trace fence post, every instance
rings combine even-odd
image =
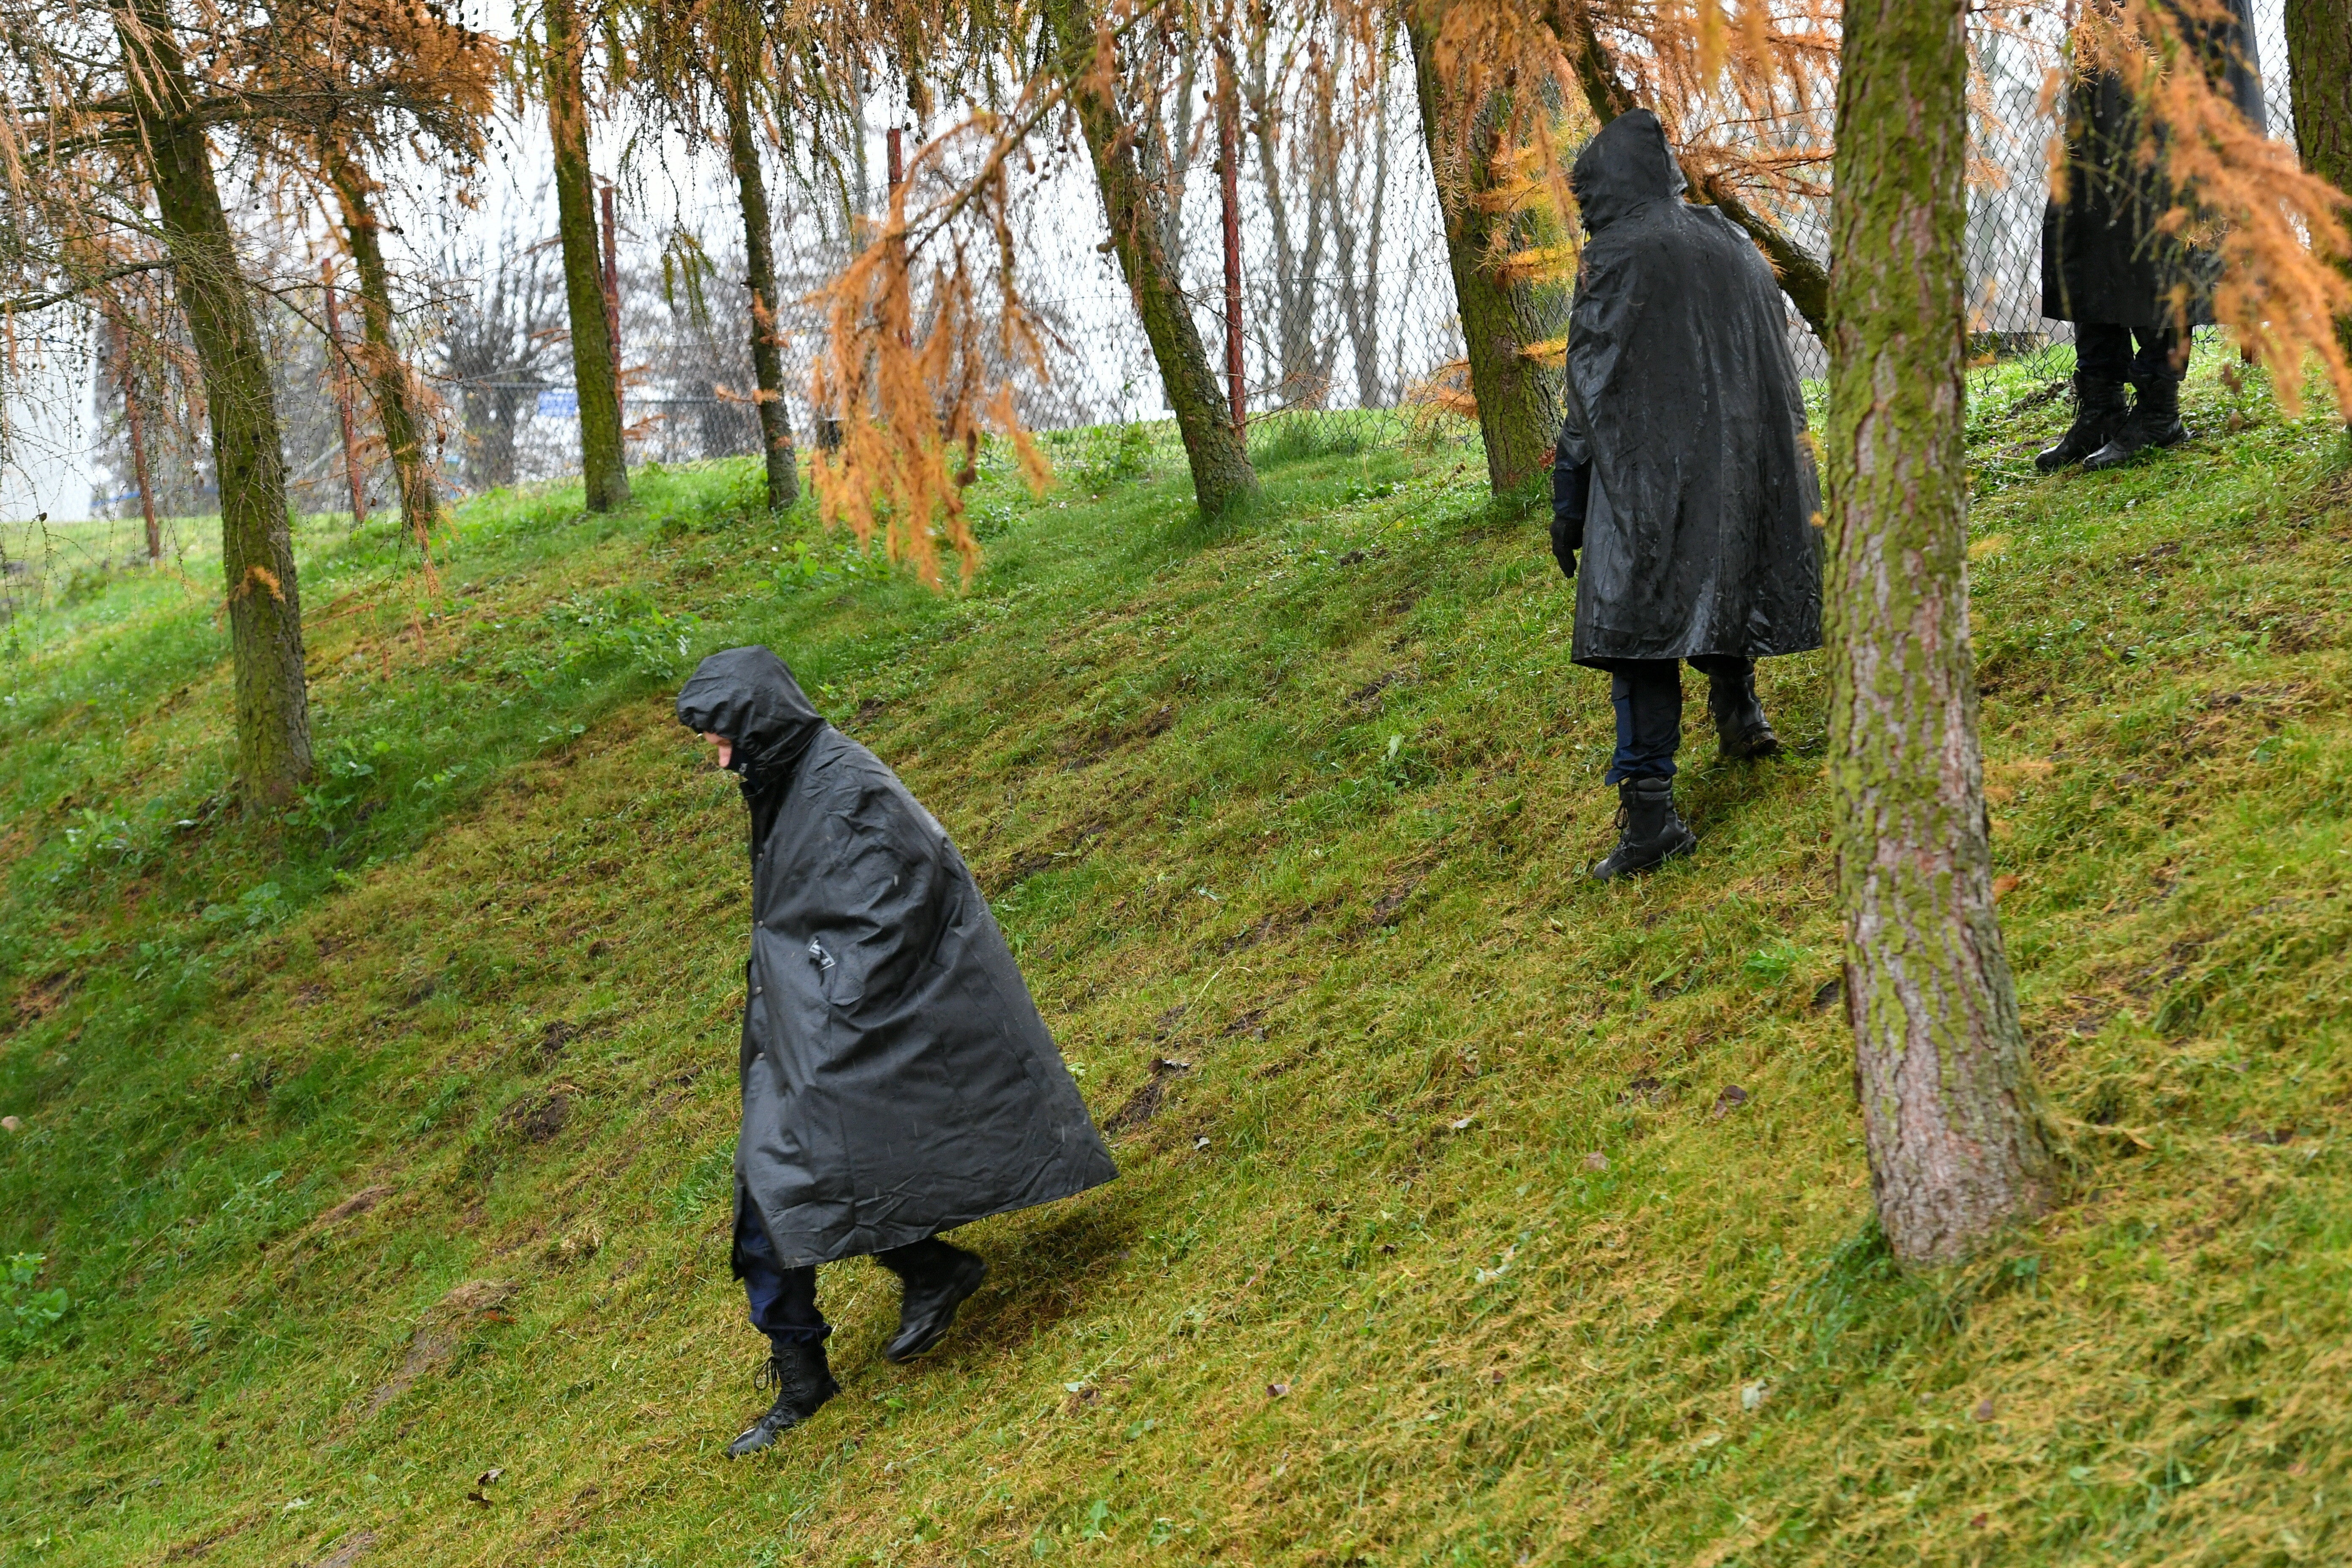
[[[600,188],[603,250],[603,289],[613,357],[615,405],[620,408],[625,440],[625,378],[622,368],[620,294],[618,272],[614,189],[609,181]]]
[[[347,475],[354,531],[365,522],[363,473],[359,455],[348,372],[340,327],[340,319],[331,258],[321,258],[322,302]]]
[[[141,499],[150,565],[160,562],[161,551],[160,530],[150,478],[143,432],[143,414],[139,402],[131,363],[127,334],[119,316],[110,318],[113,350],[133,458],[134,474]]]
[[[1243,309],[1238,184],[1238,82],[1230,54],[1230,39],[1221,35],[1218,43],[1220,85],[1218,105],[1227,378],[1232,425],[1236,437],[1244,437],[1247,420],[1243,335]]]

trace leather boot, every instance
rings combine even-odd
[[[886,1361],[903,1363],[934,1347],[948,1331],[962,1301],[977,1289],[988,1272],[983,1258],[933,1237],[927,1246],[932,1257],[921,1273],[904,1273],[899,1331],[883,1352]]]
[[[2083,463],[2086,471],[2099,471],[2121,466],[2147,450],[2165,448],[2184,443],[2189,437],[2179,415],[2179,382],[2168,378],[2134,384],[2135,398],[2133,408],[2109,440]]]
[[[2108,443],[2127,415],[2125,383],[2077,374],[2074,379],[2077,412],[2071,427],[2056,445],[2037,455],[2036,468],[2044,474],[2083,462]]]
[[[1671,778],[1642,777],[1621,781],[1620,840],[1615,849],[1591,870],[1594,879],[1605,880],[1650,870],[1669,858],[1695,848],[1696,837],[1679,818],[1674,801]]]
[[[1780,744],[1764,712],[1756,691],[1752,664],[1739,679],[1711,675],[1707,702],[1715,724],[1723,758],[1732,761],[1750,761],[1778,752]]]
[[[772,1341],[771,1356],[754,1386],[779,1390],[772,1407],[729,1447],[729,1458],[740,1458],[772,1445],[782,1433],[804,1422],[840,1390],[830,1373],[822,1340],[799,1342]]]

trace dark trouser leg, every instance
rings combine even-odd
[[[1675,757],[1681,732],[1682,695],[1678,660],[1622,660],[1612,670],[1612,701],[1616,714],[1617,745],[1604,784],[1616,784],[1632,778],[1672,778],[1675,772]]]
[[[2120,384],[2130,379],[2133,363],[2132,329],[2121,324],[2085,322],[2076,326],[2077,376]]]
[[[739,1202],[734,1245],[734,1268],[745,1286],[751,1326],[779,1343],[820,1343],[830,1334],[830,1328],[816,1307],[814,1266],[785,1268],[778,1260],[764,1227],[747,1203]]]
[[[2186,375],[2188,342],[2179,331],[2169,326],[2155,329],[2132,329],[2132,334],[2137,343],[2129,363],[2128,378],[2136,388],[2145,388],[2160,380],[2177,384]]]

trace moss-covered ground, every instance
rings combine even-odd
[[[2061,1205],[1960,1270],[1906,1276],[1875,1241],[1837,985],[1816,657],[1768,665],[1762,687],[1790,750],[1765,766],[1716,765],[1695,680],[1684,790],[1700,852],[1632,887],[1579,879],[1612,837],[1605,680],[1566,661],[1570,604],[1535,518],[1487,504],[1473,452],[1297,437],[1269,453],[1267,507],[1220,530],[1194,519],[1174,455],[1108,438],[1068,445],[1070,482],[1038,502],[995,476],[978,490],[989,564],[967,593],[938,596],[854,554],[805,515],[755,515],[749,466],[640,475],[635,510],[595,520],[564,492],[472,502],[440,547],[436,597],[383,529],[302,534],[320,783],[288,821],[255,824],[226,805],[228,683],[209,569],[113,572],[19,595],[0,653],[0,1251],[43,1258],[0,1317],[0,1563],[747,1568],[793,1562],[1792,1564],[2336,1563],[2352,1557],[2352,485],[2341,428],[2199,368],[2189,406],[2203,439],[2118,474],[2036,479],[2029,458],[2065,413],[2022,373],[1985,378],[1972,416],[1975,616],[2003,924],[2068,1176]],[[895,1296],[867,1261],[824,1271],[842,1397],[761,1459],[720,1457],[762,1399],[724,1243],[746,891],[742,806],[667,708],[699,654],[752,639],[782,651],[836,721],[901,770],[976,868],[1125,1172],[1094,1194],[961,1232],[994,1270],[946,1344],[914,1367],[882,1363]]]

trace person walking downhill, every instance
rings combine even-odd
[[[716,745],[719,765],[736,773],[751,815],[753,921],[739,1066],[742,1113],[734,1165],[733,1268],[746,1289],[751,1324],[772,1342],[761,1382],[777,1389],[772,1406],[729,1447],[735,1458],[766,1448],[838,1392],[824,1349],[831,1330],[815,1304],[818,1264],[869,1254],[903,1282],[898,1331],[882,1353],[903,1363],[935,1346],[987,1272],[982,1258],[940,1239],[939,1233],[991,1215],[1051,1202],[1113,1179],[1117,1172],[982,896],[946,832],[874,753],[829,726],[775,653],[754,645],[706,658],[677,697],[677,718]]]
[[[2177,220],[2167,222],[2179,196],[2163,166],[2147,110],[2113,70],[2085,69],[2068,82],[2063,192],[2046,202],[2042,232],[2042,314],[2075,324],[2075,416],[2066,434],[2035,460],[2044,474],[2079,464],[2093,472],[2189,439],[2180,417],[2179,394],[2189,354],[2187,329],[2211,323],[2221,260],[2216,245],[2186,237]],[[2163,2],[2202,56],[2201,66],[2257,130],[2266,123],[2256,47],[2244,0],[2219,0],[2206,20],[2179,0]]]
[[[1751,240],[1717,211],[1683,201],[1684,177],[1654,113],[1634,109],[1604,127],[1577,156],[1570,181],[1589,234],[1570,316],[1564,418],[1553,468],[1553,554],[1577,584],[1573,662],[1611,672],[1617,745],[1605,780],[1620,788],[1620,842],[1591,871],[1603,880],[1650,869],[1696,845],[1672,794],[1682,721],[1681,661],[1709,676],[1709,706],[1724,757],[1743,762],[1773,753],[1780,743],[1757,695],[1754,660],[1821,647],[1819,490],[1780,286]]]

